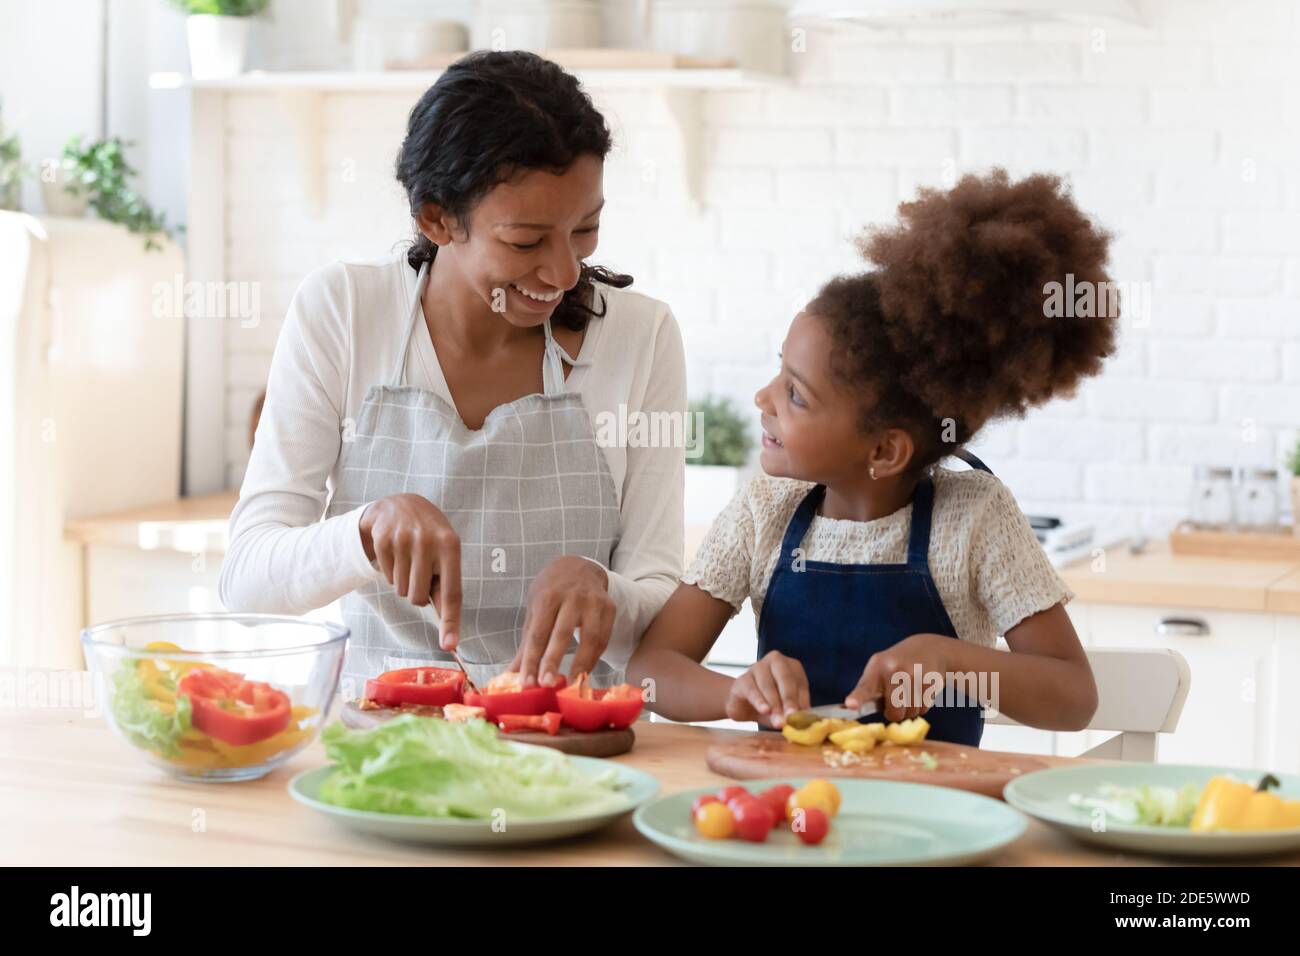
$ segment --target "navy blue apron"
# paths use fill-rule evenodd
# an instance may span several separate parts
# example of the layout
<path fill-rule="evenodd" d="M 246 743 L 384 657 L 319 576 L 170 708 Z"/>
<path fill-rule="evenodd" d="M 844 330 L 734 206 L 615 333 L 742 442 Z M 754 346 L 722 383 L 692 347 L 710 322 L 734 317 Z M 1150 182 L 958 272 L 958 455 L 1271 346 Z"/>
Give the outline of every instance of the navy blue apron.
<path fill-rule="evenodd" d="M 916 633 L 933 633 L 958 638 L 929 571 L 928 558 L 934 491 L 933 480 L 927 475 L 918 482 L 913 501 L 906 563 L 900 564 L 847 564 L 802 560 L 800 571 L 794 568 L 795 559 L 825 493 L 825 485 L 816 485 L 802 500 L 785 531 L 778 562 L 771 577 L 758 623 L 759 658 L 773 650 L 801 661 L 807 675 L 812 705 L 841 704 L 858 682 L 871 656 Z M 957 691 L 951 706 L 944 706 L 949 691 L 946 687 L 933 708 L 923 715 L 932 727 L 927 738 L 977 746 L 982 738 L 983 716 L 979 701 L 969 702 Z M 976 468 L 992 473 L 976 456 L 964 451 L 957 455 Z M 887 720 L 879 713 L 864 717 L 867 722 Z"/>

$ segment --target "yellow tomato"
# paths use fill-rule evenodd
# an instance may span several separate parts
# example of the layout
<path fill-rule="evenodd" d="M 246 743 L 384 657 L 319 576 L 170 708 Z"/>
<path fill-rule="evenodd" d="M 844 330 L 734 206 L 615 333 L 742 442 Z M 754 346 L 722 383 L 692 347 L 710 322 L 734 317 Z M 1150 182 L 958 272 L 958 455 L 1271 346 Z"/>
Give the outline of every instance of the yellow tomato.
<path fill-rule="evenodd" d="M 806 787 L 792 793 L 787 801 L 786 812 L 786 821 L 793 821 L 796 811 L 816 808 L 825 813 L 828 819 L 835 815 L 835 805 L 830 795 L 823 790 L 817 790 L 809 791 Z"/>
<path fill-rule="evenodd" d="M 710 839 L 728 839 L 733 835 L 735 827 L 734 818 L 730 810 L 726 805 L 719 802 L 712 802 L 701 806 L 695 817 L 696 828 L 700 835 Z"/>
<path fill-rule="evenodd" d="M 824 800 L 830 803 L 832 809 L 830 815 L 833 816 L 837 814 L 841 804 L 841 794 L 837 787 L 829 780 L 823 778 L 819 778 L 811 781 L 804 786 L 801 791 L 809 800 Z"/>

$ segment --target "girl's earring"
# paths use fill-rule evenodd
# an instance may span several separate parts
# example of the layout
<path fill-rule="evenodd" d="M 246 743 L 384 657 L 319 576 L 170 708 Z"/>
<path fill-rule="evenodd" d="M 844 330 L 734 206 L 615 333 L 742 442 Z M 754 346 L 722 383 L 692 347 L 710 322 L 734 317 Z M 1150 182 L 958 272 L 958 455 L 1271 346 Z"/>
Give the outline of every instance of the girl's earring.
<path fill-rule="evenodd" d="M 874 465 L 869 467 L 869 474 L 873 482 L 877 478 Z"/>

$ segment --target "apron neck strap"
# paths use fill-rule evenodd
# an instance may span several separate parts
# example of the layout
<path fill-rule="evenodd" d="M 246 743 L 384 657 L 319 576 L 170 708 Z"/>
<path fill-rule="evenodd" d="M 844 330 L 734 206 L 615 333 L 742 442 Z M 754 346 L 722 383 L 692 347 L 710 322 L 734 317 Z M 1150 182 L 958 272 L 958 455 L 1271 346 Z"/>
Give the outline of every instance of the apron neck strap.
<path fill-rule="evenodd" d="M 825 486 L 818 484 L 811 489 L 801 501 L 787 526 L 782 542 L 779 563 L 788 566 L 793 560 L 795 551 L 800 547 L 826 491 Z"/>
<path fill-rule="evenodd" d="M 430 263 L 426 261 L 421 266 L 416 280 L 401 346 L 394 365 L 387 379 L 389 386 L 398 387 L 404 382 L 406 362 L 413 336 L 423 318 L 422 297 L 429 280 Z M 591 364 L 589 360 L 579 360 L 569 355 L 559 344 L 553 334 L 549 315 L 544 321 L 545 347 L 543 365 L 544 393 L 549 396 L 565 392 L 564 364 L 577 367 Z"/>
<path fill-rule="evenodd" d="M 973 468 L 987 472 L 992 474 L 991 469 L 976 456 L 965 448 L 960 448 L 953 452 L 953 456 L 965 462 Z"/>
<path fill-rule="evenodd" d="M 388 377 L 388 384 L 393 387 L 399 387 L 404 381 L 406 361 L 414 331 L 418 324 L 423 319 L 422 296 L 429 280 L 430 261 L 425 261 L 421 266 L 417 276 L 401 346 L 395 363 Z"/>
<path fill-rule="evenodd" d="M 575 368 L 592 364 L 590 359 L 580 360 L 568 354 L 554 337 L 550 316 L 544 320 L 545 348 L 543 364 L 543 381 L 544 393 L 549 396 L 561 394 L 566 391 L 566 381 L 564 371 L 565 364 Z"/>
<path fill-rule="evenodd" d="M 923 476 L 918 482 L 913 498 L 907 557 L 907 564 L 914 566 L 928 566 L 928 551 L 930 539 L 934 492 L 933 482 L 929 476 Z"/>
<path fill-rule="evenodd" d="M 930 539 L 934 492 L 934 487 L 930 477 L 922 477 L 918 483 L 913 499 L 907 556 L 907 564 L 914 566 L 928 566 L 928 551 Z M 826 491 L 825 485 L 816 485 L 807 493 L 798 506 L 787 527 L 783 538 L 779 560 L 780 564 L 788 566 L 794 560 L 794 552 L 800 547 Z"/>

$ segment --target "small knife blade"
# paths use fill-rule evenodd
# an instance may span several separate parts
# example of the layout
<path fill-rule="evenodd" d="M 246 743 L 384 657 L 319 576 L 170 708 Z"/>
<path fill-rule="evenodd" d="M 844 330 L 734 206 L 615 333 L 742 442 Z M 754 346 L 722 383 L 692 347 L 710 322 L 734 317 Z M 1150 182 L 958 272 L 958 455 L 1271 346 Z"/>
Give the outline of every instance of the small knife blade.
<path fill-rule="evenodd" d="M 471 678 L 467 669 L 459 657 L 457 650 L 454 647 L 450 652 L 456 664 L 465 676 L 466 685 L 470 691 L 478 694 L 479 690 L 475 685 Z M 431 599 L 428 609 L 432 617 L 436 629 L 441 633 L 442 627 L 441 617 L 436 607 L 433 603 L 431 594 Z"/>
<path fill-rule="evenodd" d="M 872 698 L 856 709 L 850 709 L 837 704 L 823 705 L 793 712 L 785 717 L 784 723 L 798 729 L 804 729 L 821 719 L 839 719 L 856 720 L 864 716 L 881 711 L 882 705 L 881 698 Z"/>

